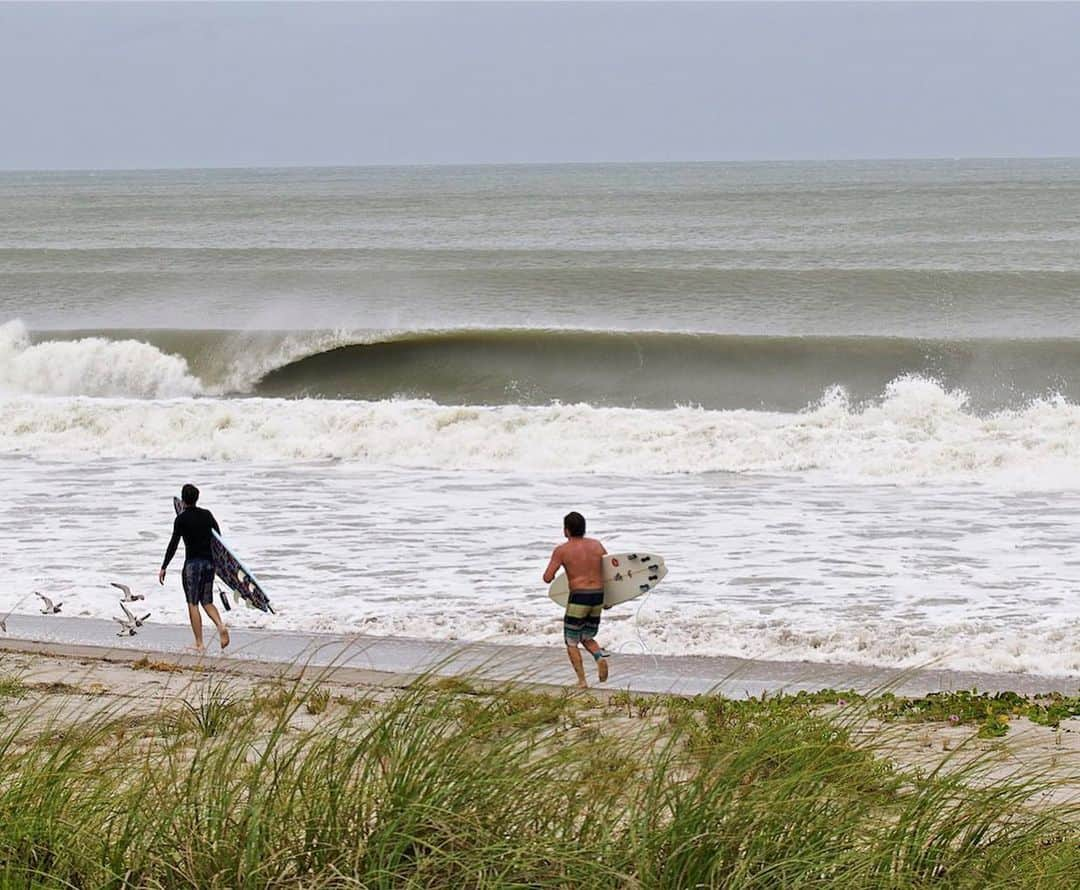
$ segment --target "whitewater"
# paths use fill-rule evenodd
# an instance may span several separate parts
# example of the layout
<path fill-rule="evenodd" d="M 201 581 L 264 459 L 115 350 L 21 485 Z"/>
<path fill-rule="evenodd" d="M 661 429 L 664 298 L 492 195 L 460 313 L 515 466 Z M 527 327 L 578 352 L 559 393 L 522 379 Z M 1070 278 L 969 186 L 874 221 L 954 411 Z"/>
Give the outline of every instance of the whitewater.
<path fill-rule="evenodd" d="M 174 577 L 163 591 L 154 582 L 170 526 L 172 494 L 192 480 L 273 598 L 278 617 L 235 611 L 233 620 L 251 626 L 559 645 L 559 620 L 538 579 L 567 509 L 581 509 L 608 546 L 656 549 L 666 556 L 672 574 L 643 604 L 605 616 L 605 640 L 612 649 L 1080 675 L 1077 526 L 1080 509 L 1080 259 L 1071 207 L 1080 195 L 1080 166 L 1073 162 L 912 163 L 352 171 L 204 171 L 151 174 L 0 174 L 0 536 L 0 612 L 31 610 L 34 589 L 65 599 L 65 614 L 108 618 L 117 610 L 109 580 L 125 581 L 148 595 L 157 622 L 186 620 Z M 70 194 L 107 199 L 99 215 L 62 220 Z"/>
<path fill-rule="evenodd" d="M 856 403 L 841 386 L 830 386 L 800 412 L 705 409 L 694 405 L 663 409 L 600 407 L 586 403 L 531 405 L 445 405 L 428 399 L 390 398 L 374 401 L 315 398 L 223 397 L 191 372 L 186 360 L 139 341 L 88 337 L 32 343 L 25 324 L 13 320 L 0 328 L 0 452 L 68 459 L 91 457 L 260 462 L 341 460 L 364 466 L 467 470 L 635 474 L 759 473 L 818 474 L 826 479 L 907 482 L 943 480 L 1059 488 L 1080 486 L 1080 408 L 1059 395 L 1035 400 L 1020 408 L 981 415 L 970 407 L 967 394 L 924 376 L 903 376 L 888 383 L 879 397 Z M 260 360 L 247 358 L 264 375 L 301 357 L 356 340 L 338 332 L 276 343 Z M 234 369 L 227 375 L 235 389 L 243 375 Z M 259 375 L 247 372 L 246 387 L 253 391 Z"/>

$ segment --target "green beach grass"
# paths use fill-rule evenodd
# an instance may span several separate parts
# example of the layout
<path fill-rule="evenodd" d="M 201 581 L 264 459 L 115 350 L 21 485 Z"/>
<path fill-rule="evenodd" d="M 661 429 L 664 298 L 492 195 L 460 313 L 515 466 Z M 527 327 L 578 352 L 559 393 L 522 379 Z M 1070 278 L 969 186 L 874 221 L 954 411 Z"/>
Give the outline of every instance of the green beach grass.
<path fill-rule="evenodd" d="M 213 677 L 197 679 L 151 714 L 127 714 L 120 704 L 94 706 L 78 716 L 13 697 L 0 702 L 0 887 L 62 888 L 502 888 L 1075 887 L 1080 877 L 1080 813 L 1075 806 L 1039 803 L 1059 780 L 1028 768 L 1002 778 L 998 758 L 963 749 L 942 753 L 931 769 L 906 771 L 893 765 L 859 727 L 869 721 L 946 720 L 960 709 L 962 722 L 981 725 L 992 714 L 968 692 L 923 708 L 885 695 L 870 701 L 838 692 L 755 700 L 542 694 L 514 686 L 495 693 L 475 689 L 467 680 L 428 681 L 382 700 L 333 694 L 325 679 L 239 690 Z M 13 695 L 33 688 L 18 678 L 5 678 Z"/>

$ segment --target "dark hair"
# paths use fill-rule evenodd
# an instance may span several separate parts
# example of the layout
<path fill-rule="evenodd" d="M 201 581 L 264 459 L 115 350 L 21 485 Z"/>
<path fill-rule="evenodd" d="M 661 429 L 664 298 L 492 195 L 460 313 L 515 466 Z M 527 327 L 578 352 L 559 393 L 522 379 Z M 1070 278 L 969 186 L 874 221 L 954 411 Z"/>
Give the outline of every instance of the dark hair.
<path fill-rule="evenodd" d="M 185 505 L 193 506 L 197 504 L 200 493 L 197 487 L 190 483 L 184 485 L 181 491 L 181 499 Z"/>
<path fill-rule="evenodd" d="M 586 521 L 584 516 L 575 511 L 567 514 L 564 518 L 564 527 L 567 533 L 572 537 L 581 537 L 585 535 L 586 529 Z"/>

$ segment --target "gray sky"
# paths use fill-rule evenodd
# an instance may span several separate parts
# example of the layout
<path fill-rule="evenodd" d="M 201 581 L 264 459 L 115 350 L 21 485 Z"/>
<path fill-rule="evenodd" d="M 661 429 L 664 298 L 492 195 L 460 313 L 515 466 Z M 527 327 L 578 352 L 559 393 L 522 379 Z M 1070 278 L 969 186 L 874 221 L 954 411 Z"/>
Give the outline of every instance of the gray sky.
<path fill-rule="evenodd" d="M 1080 155 L 1080 4 L 539 4 L 116 5 L 0 5 L 0 168 L 113 168 L 193 166 L 805 158 Z"/>

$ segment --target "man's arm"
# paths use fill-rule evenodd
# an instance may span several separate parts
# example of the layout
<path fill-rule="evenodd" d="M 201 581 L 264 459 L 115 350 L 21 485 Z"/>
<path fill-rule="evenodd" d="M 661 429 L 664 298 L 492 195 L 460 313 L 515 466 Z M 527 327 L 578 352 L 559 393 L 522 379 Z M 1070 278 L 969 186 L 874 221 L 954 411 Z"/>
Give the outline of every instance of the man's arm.
<path fill-rule="evenodd" d="M 213 514 L 208 511 L 209 515 L 210 522 L 212 529 L 220 535 L 221 531 L 217 521 Z"/>
<path fill-rule="evenodd" d="M 563 566 L 562 553 L 562 547 L 558 546 L 553 552 L 547 568 L 544 573 L 543 578 L 544 582 L 550 584 L 554 579 L 559 569 Z"/>
<path fill-rule="evenodd" d="M 159 583 L 164 584 L 167 567 L 175 555 L 181 538 L 180 523 L 180 518 L 178 515 L 174 521 L 174 525 L 172 534 L 159 574 Z"/>

